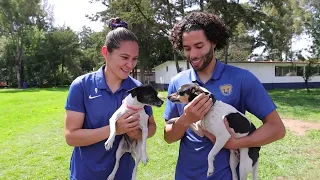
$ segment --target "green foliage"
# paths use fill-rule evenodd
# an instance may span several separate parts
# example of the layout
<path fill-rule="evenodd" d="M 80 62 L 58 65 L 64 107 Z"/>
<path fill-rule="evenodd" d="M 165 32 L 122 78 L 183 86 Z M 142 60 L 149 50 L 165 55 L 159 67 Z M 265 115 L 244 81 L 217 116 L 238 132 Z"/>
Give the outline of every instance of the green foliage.
<path fill-rule="evenodd" d="M 63 131 L 64 125 L 64 106 L 68 90 L 67 88 L 51 88 L 47 89 L 9 90 L 0 90 L 0 97 L 1 101 L 0 112 L 5 112 L 0 114 L 1 123 L 0 124 L 0 179 L 6 180 L 17 179 L 69 179 L 69 165 L 72 149 L 65 143 Z M 262 147 L 260 156 L 259 173 L 259 179 L 274 180 L 278 179 L 307 180 L 312 180 L 320 177 L 320 172 L 318 169 L 320 165 L 320 154 L 319 150 L 320 130 L 308 130 L 304 136 L 298 136 L 292 133 L 291 129 L 287 128 L 287 133 L 284 139 Z M 160 108 L 153 108 L 155 118 L 157 125 L 156 135 L 149 139 L 147 143 L 149 161 L 147 165 L 140 164 L 138 168 L 138 175 L 137 179 L 141 180 L 158 179 L 168 180 L 174 178 L 175 167 L 178 155 L 179 142 L 168 144 L 163 140 L 163 129 L 164 121 L 162 117 L 165 105 Z M 320 114 L 319 110 L 320 106 L 320 90 L 313 89 L 311 95 L 302 90 L 293 90 L 271 91 L 270 95 L 274 100 L 278 108 L 281 118 L 293 118 L 308 121 L 320 122 Z M 246 114 L 254 123 L 258 128 L 262 123 L 250 114 Z M 166 98 L 168 92 L 160 92 L 160 96 Z"/>
<path fill-rule="evenodd" d="M 283 1 L 271 0 L 250 0 L 246 3 L 241 3 L 237 0 L 227 1 L 210 0 L 206 1 L 198 0 L 178 0 L 174 1 L 162 0 L 140 0 L 136 1 L 126 0 L 91 0 L 95 2 L 101 2 L 107 9 L 88 18 L 105 22 L 112 17 L 119 17 L 128 22 L 130 28 L 137 36 L 139 40 L 140 54 L 137 68 L 142 71 L 150 71 L 154 67 L 168 60 L 183 60 L 182 52 L 173 53 L 168 37 L 169 31 L 174 23 L 189 12 L 195 10 L 202 10 L 216 13 L 225 21 L 231 35 L 227 47 L 222 51 L 217 51 L 215 56 L 220 59 L 226 58 L 232 61 L 243 61 L 256 56 L 252 52 L 259 47 L 263 47 L 266 56 L 259 54 L 257 60 L 292 60 L 296 59 L 320 58 L 320 4 L 317 0 L 287 0 Z M 85 26 L 79 32 L 75 32 L 68 27 L 56 27 L 52 25 L 54 20 L 52 10 L 47 1 L 40 4 L 40 0 L 2 0 L 0 6 L 0 81 L 6 81 L 11 87 L 20 87 L 23 81 L 32 86 L 62 86 L 70 84 L 74 77 L 98 69 L 104 62 L 101 52 L 101 48 L 104 43 L 105 37 L 109 31 L 107 26 L 100 32 L 95 32 Z M 292 38 L 299 36 L 301 33 L 309 35 L 312 39 L 313 45 L 310 49 L 311 57 L 303 57 L 301 52 L 292 52 Z"/>

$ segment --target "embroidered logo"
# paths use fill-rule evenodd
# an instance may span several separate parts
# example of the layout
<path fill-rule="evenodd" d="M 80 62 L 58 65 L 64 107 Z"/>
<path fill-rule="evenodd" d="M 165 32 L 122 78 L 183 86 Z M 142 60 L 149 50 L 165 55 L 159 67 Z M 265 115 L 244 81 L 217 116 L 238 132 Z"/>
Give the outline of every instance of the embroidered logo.
<path fill-rule="evenodd" d="M 90 94 L 89 99 L 93 99 L 103 96 L 101 95 L 93 96 L 91 95 Z"/>
<path fill-rule="evenodd" d="M 231 95 L 232 91 L 232 87 L 233 88 L 231 84 L 223 84 L 225 85 L 221 85 L 220 88 L 221 93 L 225 96 L 227 96 Z"/>

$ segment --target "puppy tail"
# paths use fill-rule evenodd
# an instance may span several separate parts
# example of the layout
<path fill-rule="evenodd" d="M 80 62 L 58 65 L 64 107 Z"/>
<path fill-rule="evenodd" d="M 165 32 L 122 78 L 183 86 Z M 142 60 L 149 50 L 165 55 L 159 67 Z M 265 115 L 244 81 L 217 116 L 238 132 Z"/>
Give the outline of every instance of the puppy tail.
<path fill-rule="evenodd" d="M 253 167 L 252 172 L 252 179 L 254 180 L 258 180 L 258 166 L 259 162 L 258 159 Z"/>

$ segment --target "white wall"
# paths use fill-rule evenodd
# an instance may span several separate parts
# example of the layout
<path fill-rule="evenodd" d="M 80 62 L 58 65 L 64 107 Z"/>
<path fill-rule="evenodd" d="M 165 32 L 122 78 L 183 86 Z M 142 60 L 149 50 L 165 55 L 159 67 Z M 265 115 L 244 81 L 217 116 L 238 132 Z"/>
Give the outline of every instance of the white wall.
<path fill-rule="evenodd" d="M 234 63 L 230 62 L 229 64 L 235 66 L 251 71 L 262 83 L 285 83 L 300 82 L 304 82 L 304 79 L 300 76 L 275 76 L 275 67 L 278 66 L 290 66 L 290 64 L 278 63 L 252 63 Z M 320 76 L 313 76 L 309 82 L 320 82 Z"/>
<path fill-rule="evenodd" d="M 155 82 L 158 84 L 169 84 L 169 81 L 170 83 L 172 77 L 174 77 L 177 73 L 176 67 L 174 61 L 167 62 L 155 68 Z M 186 62 L 182 62 L 184 61 L 180 62 L 179 63 L 179 67 L 184 69 L 185 70 L 187 69 L 186 66 L 187 68 Z M 166 71 L 166 67 L 168 66 L 168 71 Z"/>
<path fill-rule="evenodd" d="M 230 65 L 236 66 L 250 71 L 263 83 L 279 83 L 300 82 L 304 82 L 303 78 L 300 76 L 286 76 L 278 77 L 280 76 L 275 76 L 275 66 L 290 66 L 290 64 L 282 63 L 268 63 L 270 62 L 262 63 L 255 63 L 251 62 L 245 63 L 243 62 L 239 63 L 229 62 Z M 159 66 L 155 67 L 155 78 L 156 78 L 155 82 L 159 84 L 169 84 L 171 78 L 177 74 L 175 65 L 174 61 L 169 61 Z M 313 76 L 309 82 L 320 82 L 320 76 Z M 179 62 L 179 66 L 184 68 L 182 69 L 186 71 L 186 62 Z M 168 66 L 168 73 L 166 70 L 166 66 Z"/>

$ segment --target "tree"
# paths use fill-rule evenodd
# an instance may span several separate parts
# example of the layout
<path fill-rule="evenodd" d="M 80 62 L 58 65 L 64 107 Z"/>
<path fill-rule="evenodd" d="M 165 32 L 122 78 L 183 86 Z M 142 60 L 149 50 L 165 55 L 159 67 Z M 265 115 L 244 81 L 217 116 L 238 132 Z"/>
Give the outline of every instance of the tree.
<path fill-rule="evenodd" d="M 310 94 L 309 83 L 310 79 L 311 81 L 312 76 L 319 75 L 319 71 L 320 67 L 319 64 L 319 60 L 317 59 L 308 59 L 310 60 L 306 60 L 306 64 L 305 69 L 303 76 L 303 80 L 304 79 L 308 94 L 309 92 Z"/>
<path fill-rule="evenodd" d="M 138 38 L 140 47 L 139 58 L 138 66 L 140 70 L 140 80 L 144 83 L 144 71 L 151 71 L 152 68 L 160 63 L 166 59 L 160 60 L 158 57 L 164 56 L 158 53 L 172 55 L 172 52 L 165 52 L 166 48 L 154 48 L 159 46 L 160 42 L 163 44 L 168 44 L 169 40 L 167 38 L 166 43 L 164 37 L 168 30 L 165 28 L 166 24 L 157 25 L 153 19 L 156 16 L 154 6 L 159 1 L 155 1 L 151 4 L 149 0 L 130 1 L 124 0 L 119 0 L 117 1 L 100 1 L 106 6 L 106 10 L 102 12 L 98 12 L 95 16 L 89 17 L 93 20 L 98 20 L 105 21 L 113 17 L 119 17 L 127 22 L 129 26 L 129 29 L 133 31 Z"/>
<path fill-rule="evenodd" d="M 32 32 L 32 28 L 36 23 L 41 12 L 40 5 L 40 0 L 2 0 L 0 3 L 0 34 L 5 35 L 8 39 L 10 46 L 10 51 L 13 62 L 14 60 L 17 81 L 17 85 L 20 89 L 22 87 L 22 83 L 25 79 L 24 75 L 25 51 L 26 51 L 25 46 L 26 40 L 25 38 L 30 30 Z"/>

